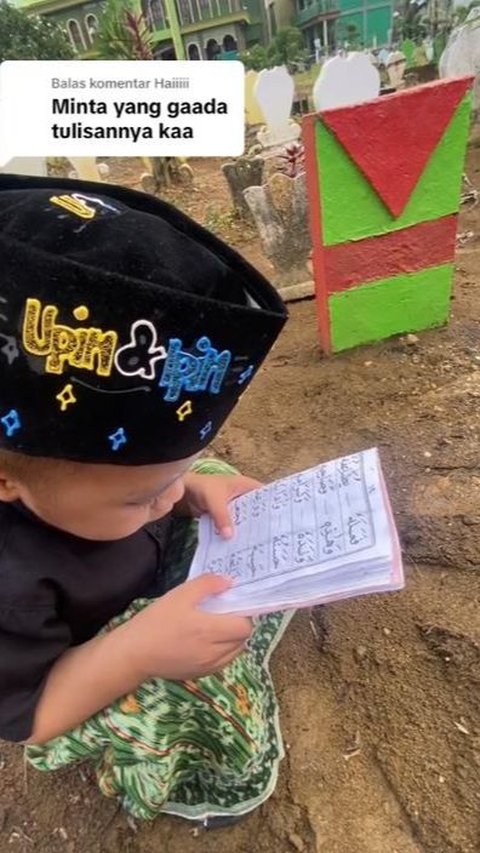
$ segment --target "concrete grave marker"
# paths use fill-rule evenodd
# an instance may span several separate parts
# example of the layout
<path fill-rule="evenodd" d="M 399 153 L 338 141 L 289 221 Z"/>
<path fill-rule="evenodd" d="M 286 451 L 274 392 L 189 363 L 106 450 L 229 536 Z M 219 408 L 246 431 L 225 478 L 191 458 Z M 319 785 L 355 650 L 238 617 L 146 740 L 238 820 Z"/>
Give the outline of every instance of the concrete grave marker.
<path fill-rule="evenodd" d="M 393 88 L 398 89 L 403 85 L 403 80 L 407 64 L 407 60 L 404 53 L 401 51 L 397 50 L 391 52 L 388 57 L 386 64 L 386 66 L 390 84 Z"/>
<path fill-rule="evenodd" d="M 331 109 L 304 118 L 305 157 L 320 339 L 325 352 L 335 352 L 401 334 L 444 324 L 448 320 L 454 268 L 455 243 L 463 168 L 469 129 L 473 77 L 464 77 L 407 89 L 360 104 Z M 419 121 L 418 117 L 429 115 L 429 122 Z"/>
<path fill-rule="evenodd" d="M 301 128 L 290 118 L 294 96 L 294 83 L 285 66 L 278 66 L 273 69 L 261 71 L 254 86 L 254 95 L 259 105 L 265 119 L 266 125 L 257 135 L 259 143 L 264 147 L 280 146 L 296 139 L 300 136 Z"/>
<path fill-rule="evenodd" d="M 258 77 L 258 72 L 250 69 L 245 75 L 245 112 L 247 125 L 252 126 L 261 125 L 265 123 L 265 118 L 256 99 L 254 92 Z"/>
<path fill-rule="evenodd" d="M 313 88 L 313 100 L 317 111 L 354 104 L 370 100 L 379 94 L 381 82 L 378 70 L 372 63 L 367 54 L 357 53 L 351 53 L 347 57 L 337 56 L 326 61 Z"/>

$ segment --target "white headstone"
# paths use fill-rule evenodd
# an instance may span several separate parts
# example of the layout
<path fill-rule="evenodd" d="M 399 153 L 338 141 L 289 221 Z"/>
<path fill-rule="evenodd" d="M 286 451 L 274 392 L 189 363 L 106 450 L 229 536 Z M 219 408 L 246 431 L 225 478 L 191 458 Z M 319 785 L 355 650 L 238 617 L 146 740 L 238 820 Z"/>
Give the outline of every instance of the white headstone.
<path fill-rule="evenodd" d="M 405 55 L 402 51 L 397 50 L 390 53 L 386 64 L 390 85 L 396 89 L 401 87 L 407 63 Z"/>
<path fill-rule="evenodd" d="M 326 61 L 316 82 L 313 89 L 313 99 L 316 110 L 320 111 L 332 108 L 351 105 L 371 100 L 378 96 L 381 84 L 379 72 L 369 59 L 368 55 L 361 53 L 350 53 L 347 57 L 337 56 Z"/>
<path fill-rule="evenodd" d="M 423 41 L 423 46 L 425 51 L 425 55 L 429 63 L 433 62 L 434 56 L 434 46 L 432 38 L 428 38 Z"/>
<path fill-rule="evenodd" d="M 280 145 L 298 138 L 300 134 L 300 127 L 290 119 L 294 95 L 294 83 L 285 66 L 278 66 L 270 70 L 262 70 L 259 74 L 254 87 L 254 96 L 260 107 L 266 123 L 266 128 L 260 131 L 257 136 L 260 143 L 265 147 Z"/>
<path fill-rule="evenodd" d="M 476 109 L 480 109 L 480 7 L 473 7 L 463 24 L 453 30 L 449 37 L 445 50 L 440 58 L 439 65 L 439 72 L 441 77 L 457 77 L 471 74 L 475 76 L 474 96 Z"/>

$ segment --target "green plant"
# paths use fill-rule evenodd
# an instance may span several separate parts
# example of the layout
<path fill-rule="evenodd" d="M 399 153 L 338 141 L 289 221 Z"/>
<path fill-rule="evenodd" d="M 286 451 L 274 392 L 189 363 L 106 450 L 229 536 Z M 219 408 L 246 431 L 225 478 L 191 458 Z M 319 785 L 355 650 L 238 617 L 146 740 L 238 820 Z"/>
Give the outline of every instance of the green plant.
<path fill-rule="evenodd" d="M 27 14 L 23 11 L 14 7 L 6 0 L 0 0 L 0 61 L 15 59 L 27 60 L 31 59 L 44 60 L 59 60 L 70 59 L 74 57 L 74 52 L 67 35 L 59 25 L 47 19 Z"/>
<path fill-rule="evenodd" d="M 210 205 L 207 208 L 206 214 L 205 227 L 213 233 L 220 234 L 226 229 L 234 227 L 237 220 L 237 216 L 233 208 L 223 212 Z"/>
<path fill-rule="evenodd" d="M 244 64 L 247 70 L 254 70 L 258 71 L 268 67 L 270 67 L 265 46 L 258 44 L 251 48 L 242 52 L 240 52 L 239 57 Z"/>
<path fill-rule="evenodd" d="M 278 32 L 267 47 L 258 44 L 240 54 L 239 58 L 243 61 L 247 69 L 260 70 L 281 65 L 294 66 L 305 61 L 309 55 L 303 45 L 303 37 L 301 31 L 294 27 L 289 27 Z"/>
<path fill-rule="evenodd" d="M 146 19 L 135 11 L 132 0 L 108 0 L 99 22 L 99 26 L 94 45 L 94 49 L 98 59 L 153 60 L 153 37 L 149 29 Z"/>

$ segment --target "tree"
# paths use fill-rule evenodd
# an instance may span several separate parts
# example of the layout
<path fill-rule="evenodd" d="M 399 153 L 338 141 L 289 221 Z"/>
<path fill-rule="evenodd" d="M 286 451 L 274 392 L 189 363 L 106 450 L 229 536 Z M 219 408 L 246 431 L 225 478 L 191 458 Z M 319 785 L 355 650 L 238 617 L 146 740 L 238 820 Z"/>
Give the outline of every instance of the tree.
<path fill-rule="evenodd" d="M 244 63 L 247 69 L 259 70 L 276 66 L 284 65 L 290 67 L 305 61 L 309 55 L 303 45 L 303 39 L 301 31 L 294 27 L 289 27 L 278 32 L 266 48 L 258 44 L 240 54 L 240 58 Z"/>
<path fill-rule="evenodd" d="M 108 0 L 107 4 L 101 17 L 94 45 L 94 51 L 99 59 L 148 60 L 153 60 L 153 38 L 147 22 L 144 16 L 135 12 L 131 0 Z"/>
<path fill-rule="evenodd" d="M 70 59 L 74 57 L 74 51 L 66 34 L 58 24 L 47 19 L 27 14 L 23 11 L 12 6 L 5 0 L 0 0 L 0 62 L 7 60 L 27 60 L 31 59 L 44 60 L 59 60 Z"/>
<path fill-rule="evenodd" d="M 131 0 L 108 0 L 100 21 L 93 49 L 97 59 L 154 60 L 153 46 L 154 42 L 148 23 L 143 14 L 139 14 L 135 11 Z M 172 179 L 179 180 L 193 177 L 193 172 L 184 159 L 175 157 L 151 157 L 142 159 L 149 165 L 151 174 L 143 176 L 152 187 L 153 192 L 158 192 L 162 187 L 170 185 Z"/>
<path fill-rule="evenodd" d="M 289 27 L 278 32 L 267 49 L 267 53 L 273 65 L 293 65 L 306 60 L 308 53 L 305 49 L 303 43 L 303 37 L 301 31 L 294 27 Z"/>
<path fill-rule="evenodd" d="M 243 62 L 247 70 L 254 70 L 259 71 L 266 68 L 271 67 L 267 52 L 265 47 L 259 44 L 256 44 L 251 48 L 240 53 L 240 58 Z"/>

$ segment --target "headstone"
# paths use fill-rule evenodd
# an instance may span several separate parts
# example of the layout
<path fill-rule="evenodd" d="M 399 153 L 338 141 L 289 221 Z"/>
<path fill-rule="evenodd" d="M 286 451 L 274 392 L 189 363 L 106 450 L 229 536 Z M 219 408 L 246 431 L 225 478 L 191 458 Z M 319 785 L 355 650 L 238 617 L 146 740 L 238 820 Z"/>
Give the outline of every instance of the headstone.
<path fill-rule="evenodd" d="M 148 171 L 142 174 L 140 180 L 142 188 L 145 192 L 155 195 L 163 189 L 168 188 L 174 183 L 182 183 L 193 182 L 194 176 L 193 170 L 184 157 L 143 157 L 142 160 Z"/>
<path fill-rule="evenodd" d="M 403 80 L 407 64 L 406 56 L 400 51 L 396 50 L 390 53 L 386 65 L 390 85 L 396 89 L 400 89 L 403 84 Z"/>
<path fill-rule="evenodd" d="M 101 178 L 96 162 L 95 158 L 79 157 L 68 157 L 69 160 L 75 171 L 75 177 L 80 180 L 100 182 Z"/>
<path fill-rule="evenodd" d="M 465 153 L 469 134 L 472 77 L 431 83 L 359 104 L 310 115 L 304 119 L 305 157 L 313 251 L 313 261 L 321 343 L 325 352 L 336 352 L 396 335 L 442 325 L 448 320 L 454 269 L 455 240 Z M 428 116 L 428 121 L 420 121 L 418 116 Z"/>
<path fill-rule="evenodd" d="M 380 76 L 376 67 L 371 63 L 367 54 L 359 53 L 352 53 L 345 57 L 336 56 L 326 61 L 314 85 L 313 92 L 314 107 L 319 111 L 362 102 L 376 97 L 380 90 Z"/>
<path fill-rule="evenodd" d="M 0 168 L 0 172 L 6 173 L 26 175 L 43 177 L 47 175 L 47 167 L 46 158 L 42 158 L 14 158 Z"/>
<path fill-rule="evenodd" d="M 297 299 L 313 294 L 313 285 L 308 267 L 308 262 L 311 251 L 311 241 L 308 226 L 305 173 L 289 179 L 285 174 L 276 173 L 262 186 L 251 187 L 245 190 L 244 195 L 258 229 L 264 253 L 271 261 L 275 269 L 274 283 L 284 299 Z"/>
<path fill-rule="evenodd" d="M 434 43 L 431 37 L 424 39 L 423 44 L 428 64 L 429 63 L 433 62 L 434 58 Z"/>
<path fill-rule="evenodd" d="M 227 182 L 232 199 L 234 209 L 240 216 L 250 216 L 250 211 L 244 196 L 244 192 L 248 187 L 261 185 L 263 176 L 264 161 L 261 156 L 250 157 L 243 157 L 237 158 L 234 162 L 228 163 L 222 165 L 222 171 Z"/>
<path fill-rule="evenodd" d="M 422 67 L 428 64 L 427 58 L 424 45 L 420 44 L 415 46 L 413 53 L 413 62 L 416 67 Z"/>
<path fill-rule="evenodd" d="M 474 88 L 474 106 L 476 110 L 480 110 L 480 7 L 473 7 L 463 24 L 453 30 L 449 37 L 446 47 L 439 60 L 439 70 L 440 76 L 445 78 L 468 74 L 474 75 L 475 79 Z"/>
<path fill-rule="evenodd" d="M 299 138 L 302 128 L 290 119 L 294 95 L 294 83 L 285 66 L 278 66 L 270 70 L 262 70 L 259 74 L 254 86 L 254 95 L 265 118 L 266 126 L 256 134 L 259 142 L 264 148 L 282 145 Z"/>
<path fill-rule="evenodd" d="M 259 73 L 253 70 L 249 70 L 245 75 L 245 103 L 246 125 L 253 126 L 265 124 L 265 119 L 254 94 L 254 90 Z"/>

